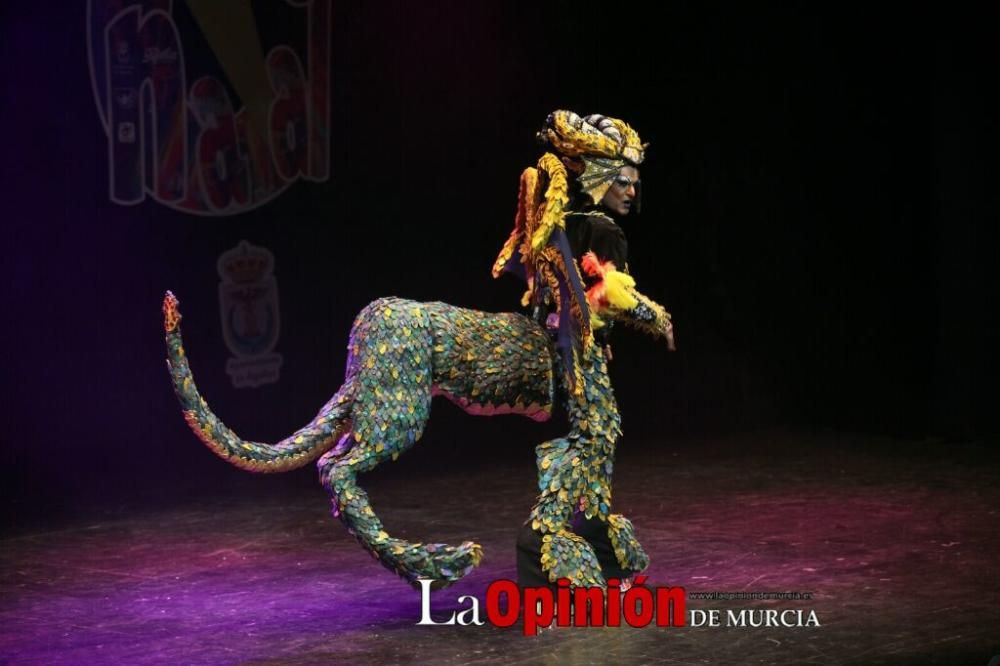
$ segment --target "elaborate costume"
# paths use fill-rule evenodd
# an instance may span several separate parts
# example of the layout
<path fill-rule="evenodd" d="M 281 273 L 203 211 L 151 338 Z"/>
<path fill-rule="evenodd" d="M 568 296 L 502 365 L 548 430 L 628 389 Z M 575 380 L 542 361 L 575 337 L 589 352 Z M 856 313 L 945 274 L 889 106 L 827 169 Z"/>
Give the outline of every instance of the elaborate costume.
<path fill-rule="evenodd" d="M 529 284 L 522 301 L 553 329 L 571 429 L 568 435 L 536 447 L 540 495 L 518 539 L 518 572 L 521 585 L 536 585 L 566 577 L 574 584 L 603 585 L 607 576 L 623 577 L 645 568 L 649 561 L 633 534 L 631 523 L 621 515 L 611 513 L 611 481 L 615 444 L 621 432 L 619 416 L 607 372 L 604 344 L 612 322 L 621 320 L 663 336 L 672 344 L 670 318 L 663 308 L 639 293 L 626 270 L 627 246 L 622 232 L 601 206 L 614 182 L 624 178 L 626 188 L 634 184 L 622 175 L 624 167 L 636 167 L 643 161 L 645 147 L 634 130 L 621 120 L 596 115 L 583 118 L 569 111 L 551 113 L 538 137 L 554 149 L 522 173 L 518 211 L 514 229 L 494 265 L 495 277 L 506 271 L 521 273 Z"/>
<path fill-rule="evenodd" d="M 178 302 L 169 291 L 163 303 L 170 373 L 187 422 L 202 441 L 219 456 L 241 468 L 257 472 L 280 472 L 298 468 L 319 457 L 320 478 L 332 497 L 333 512 L 381 563 L 412 583 L 427 577 L 444 586 L 459 579 L 481 560 L 481 547 L 469 541 L 458 546 L 412 543 L 388 536 L 355 477 L 411 448 L 422 435 L 433 395 L 444 395 L 471 414 L 519 413 L 541 421 L 550 417 L 557 384 L 566 386 L 571 432 L 537 447 L 541 495 L 531 514 L 530 527 L 541 537 L 540 564 L 551 580 L 568 577 L 574 585 L 604 585 L 601 566 L 589 543 L 570 529 L 577 508 L 586 518 L 603 522 L 621 568 L 634 572 L 646 567 L 646 558 L 626 518 L 610 513 L 610 480 L 615 442 L 621 430 L 602 347 L 595 343 L 593 332 L 618 319 L 666 336 L 670 334 L 669 314 L 634 290 L 634 282 L 610 261 L 589 255 L 583 266 L 591 285 L 586 289 L 565 233 L 570 200 L 568 176 L 563 160 L 548 152 L 535 168 L 523 173 L 515 229 L 493 268 L 497 276 L 506 268 L 519 268 L 529 281 L 524 303 L 559 321 L 557 342 L 553 342 L 544 324 L 516 313 L 489 314 L 438 303 L 419 303 L 392 298 L 376 300 L 358 314 L 351 331 L 345 383 L 309 424 L 286 439 L 273 445 L 242 440 L 212 413 L 194 385 L 181 340 Z M 643 158 L 637 134 L 618 120 L 594 128 L 569 112 L 558 112 L 548 119 L 549 140 L 574 167 L 579 166 L 582 191 L 593 197 L 607 190 L 620 162 L 638 163 Z"/>

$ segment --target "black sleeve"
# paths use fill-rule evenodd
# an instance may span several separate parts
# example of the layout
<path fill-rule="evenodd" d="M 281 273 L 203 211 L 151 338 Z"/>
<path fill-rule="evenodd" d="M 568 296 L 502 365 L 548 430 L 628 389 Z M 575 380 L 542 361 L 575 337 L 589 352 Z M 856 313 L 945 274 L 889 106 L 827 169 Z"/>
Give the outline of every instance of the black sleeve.
<path fill-rule="evenodd" d="M 601 262 L 612 261 L 618 270 L 624 270 L 627 260 L 628 250 L 627 243 L 623 230 L 609 218 L 595 215 L 574 215 L 567 218 L 567 235 L 574 257 L 579 258 L 588 251 L 593 251 Z"/>
<path fill-rule="evenodd" d="M 624 270 L 627 260 L 628 249 L 626 239 L 623 230 L 617 224 L 606 218 L 592 218 L 590 248 L 602 262 L 612 261 L 618 270 Z"/>

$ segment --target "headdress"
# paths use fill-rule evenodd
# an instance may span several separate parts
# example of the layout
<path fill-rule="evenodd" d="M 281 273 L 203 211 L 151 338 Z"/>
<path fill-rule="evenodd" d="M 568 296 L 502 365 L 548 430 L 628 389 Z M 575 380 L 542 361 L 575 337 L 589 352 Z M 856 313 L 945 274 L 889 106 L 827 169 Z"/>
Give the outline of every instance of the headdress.
<path fill-rule="evenodd" d="M 583 118 L 570 111 L 557 111 L 549 115 L 543 128 L 537 135 L 540 140 L 552 146 L 563 158 L 564 164 L 576 173 L 582 191 L 588 195 L 594 204 L 599 203 L 622 167 L 628 164 L 638 166 L 643 161 L 646 144 L 642 144 L 636 131 L 623 121 L 598 114 L 593 114 Z"/>
<path fill-rule="evenodd" d="M 506 271 L 522 274 L 529 284 L 521 303 L 526 306 L 538 297 L 540 291 L 547 290 L 559 313 L 559 344 L 571 385 L 579 392 L 583 383 L 578 380 L 577 345 L 593 345 L 590 315 L 583 283 L 565 233 L 565 217 L 568 211 L 570 171 L 574 174 L 582 192 L 595 204 L 600 202 L 623 166 L 641 164 L 645 148 L 634 129 L 621 120 L 596 114 L 582 118 L 572 111 L 558 110 L 549 115 L 537 137 L 555 151 L 543 154 L 536 165 L 523 170 L 514 228 L 493 266 L 493 277 L 498 277 Z"/>

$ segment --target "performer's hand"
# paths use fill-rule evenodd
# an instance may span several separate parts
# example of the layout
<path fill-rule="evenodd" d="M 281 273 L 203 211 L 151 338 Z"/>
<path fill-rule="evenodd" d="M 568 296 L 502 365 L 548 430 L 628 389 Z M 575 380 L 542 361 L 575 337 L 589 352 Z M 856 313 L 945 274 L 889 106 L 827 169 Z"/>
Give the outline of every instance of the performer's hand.
<path fill-rule="evenodd" d="M 667 347 L 669 351 L 676 351 L 673 329 L 672 321 L 668 321 L 665 328 L 665 334 L 667 342 Z"/>

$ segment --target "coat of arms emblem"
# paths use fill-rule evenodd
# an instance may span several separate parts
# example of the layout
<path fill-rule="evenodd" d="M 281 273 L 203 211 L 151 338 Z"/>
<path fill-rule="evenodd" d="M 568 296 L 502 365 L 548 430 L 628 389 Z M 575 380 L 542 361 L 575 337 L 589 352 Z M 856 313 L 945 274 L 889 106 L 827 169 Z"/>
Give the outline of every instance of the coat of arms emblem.
<path fill-rule="evenodd" d="M 280 323 L 277 284 L 273 274 L 274 262 L 272 253 L 265 248 L 255 246 L 243 240 L 235 247 L 223 253 L 217 261 L 217 268 L 221 281 L 219 285 L 220 313 L 224 340 L 233 357 L 227 360 L 226 370 L 236 388 L 255 387 L 278 381 L 282 357 L 273 351 L 279 337 Z"/>

